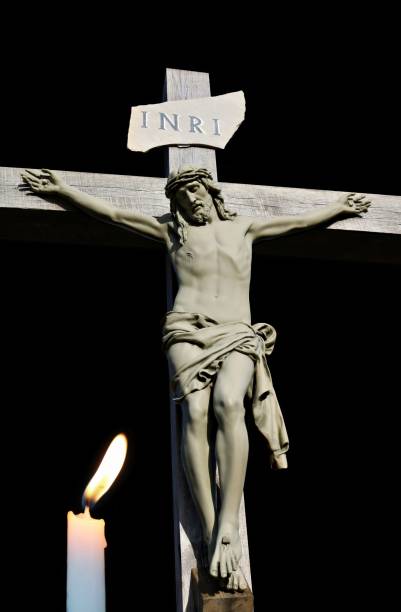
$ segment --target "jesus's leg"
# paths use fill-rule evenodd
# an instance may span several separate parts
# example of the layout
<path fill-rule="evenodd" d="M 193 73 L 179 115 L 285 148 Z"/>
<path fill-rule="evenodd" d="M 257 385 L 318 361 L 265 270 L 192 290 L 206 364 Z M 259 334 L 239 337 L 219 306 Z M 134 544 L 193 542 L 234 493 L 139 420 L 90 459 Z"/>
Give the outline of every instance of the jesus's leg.
<path fill-rule="evenodd" d="M 208 411 L 211 386 L 204 389 L 190 394 L 182 404 L 182 412 L 183 418 L 181 454 L 185 472 L 192 496 L 198 511 L 202 526 L 204 541 L 209 547 L 215 523 L 215 509 L 213 501 L 214 480 L 211 479 L 212 455 L 212 447 L 208 432 Z"/>
<path fill-rule="evenodd" d="M 216 536 L 213 540 L 213 547 L 210 568 L 210 573 L 215 576 L 229 577 L 229 588 L 244 588 L 246 584 L 234 574 L 242 553 L 239 532 L 239 511 L 245 479 L 248 455 L 248 437 L 245 422 L 245 413 L 243 401 L 254 371 L 254 363 L 248 356 L 234 351 L 225 361 L 219 373 L 215 384 L 213 400 L 214 409 L 218 425 L 216 441 L 216 453 L 220 479 L 221 497 L 221 505 Z"/>
<path fill-rule="evenodd" d="M 214 496 L 215 480 L 213 454 L 213 443 L 210 439 L 212 428 L 209 418 L 209 406 L 211 385 L 204 389 L 191 393 L 181 402 L 182 410 L 182 430 L 181 453 L 185 474 L 201 523 L 203 535 L 206 546 L 206 553 L 203 560 L 205 565 L 208 561 L 208 549 L 210 545 L 213 531 L 215 527 L 215 515 Z M 187 360 L 193 359 L 200 349 L 188 343 L 181 343 L 172 346 L 168 353 L 168 357 L 173 370 L 177 370 Z"/>

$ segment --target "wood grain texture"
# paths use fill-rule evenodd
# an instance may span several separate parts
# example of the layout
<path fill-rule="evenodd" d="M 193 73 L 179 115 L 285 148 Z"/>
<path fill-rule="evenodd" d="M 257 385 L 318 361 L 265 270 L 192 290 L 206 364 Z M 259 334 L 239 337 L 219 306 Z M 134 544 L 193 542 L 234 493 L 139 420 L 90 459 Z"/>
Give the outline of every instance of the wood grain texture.
<path fill-rule="evenodd" d="M 193 612 L 194 599 L 190 596 L 191 570 L 198 565 L 193 550 L 200 545 L 202 540 L 202 531 L 198 513 L 194 505 L 184 472 L 180 452 L 181 441 L 180 420 L 177 415 L 177 405 L 170 395 L 171 447 L 172 467 L 175 558 L 177 612 Z M 176 100 L 210 96 L 209 74 L 167 69 L 165 84 L 165 100 Z M 166 170 L 166 175 L 183 165 L 205 166 L 212 170 L 213 176 L 217 177 L 215 153 L 209 149 L 197 147 L 168 147 Z M 171 310 L 174 302 L 172 265 L 166 255 L 167 291 L 167 310 Z M 246 540 L 244 547 L 249 564 L 248 544 Z M 244 512 L 242 507 L 241 516 L 244 520 Z"/>
<path fill-rule="evenodd" d="M 171 69 L 167 69 L 164 91 L 164 98 L 169 101 L 200 98 L 211 96 L 209 77 L 208 73 Z M 168 147 L 168 171 L 170 171 L 184 165 L 193 165 L 208 168 L 211 172 L 216 181 L 217 175 L 216 156 L 214 150 L 204 147 L 178 147 Z"/>
<path fill-rule="evenodd" d="M 160 178 L 59 171 L 59 174 L 70 184 L 86 192 L 106 200 L 119 209 L 129 209 L 155 216 L 161 216 L 169 211 L 169 203 L 164 194 L 165 178 Z M 344 192 L 227 183 L 220 183 L 226 203 L 231 209 L 244 216 L 269 217 L 298 214 L 335 201 Z M 367 215 L 345 219 L 332 224 L 329 229 L 336 229 L 401 235 L 401 196 L 367 194 L 372 201 L 372 205 Z M 46 200 L 19 191 L 20 175 L 24 169 L 0 167 L 0 209 L 59 211 L 68 210 L 58 205 L 55 200 Z M 57 214 L 54 222 L 59 222 Z"/>

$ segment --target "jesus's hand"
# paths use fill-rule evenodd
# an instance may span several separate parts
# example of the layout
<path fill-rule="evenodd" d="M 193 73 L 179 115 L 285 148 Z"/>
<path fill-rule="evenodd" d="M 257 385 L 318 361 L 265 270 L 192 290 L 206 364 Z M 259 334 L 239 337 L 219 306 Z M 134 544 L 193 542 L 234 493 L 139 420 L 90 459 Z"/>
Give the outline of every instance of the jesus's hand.
<path fill-rule="evenodd" d="M 351 193 L 341 196 L 339 203 L 342 205 L 344 213 L 349 214 L 357 214 L 366 213 L 371 205 L 371 201 L 364 199 L 367 197 L 364 195 L 358 195 L 354 193 Z"/>
<path fill-rule="evenodd" d="M 25 170 L 26 171 L 20 175 L 25 184 L 31 191 L 40 195 L 48 195 L 60 193 L 65 184 L 59 177 L 50 170 L 42 169 L 41 171 Z"/>

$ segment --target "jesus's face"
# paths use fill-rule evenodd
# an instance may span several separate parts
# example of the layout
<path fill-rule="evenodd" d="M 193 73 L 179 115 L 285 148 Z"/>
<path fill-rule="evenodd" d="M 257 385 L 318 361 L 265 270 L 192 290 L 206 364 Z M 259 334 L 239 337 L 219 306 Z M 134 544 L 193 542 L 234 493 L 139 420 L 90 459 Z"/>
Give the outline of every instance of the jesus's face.
<path fill-rule="evenodd" d="M 205 187 L 201 182 L 194 180 L 183 185 L 177 189 L 175 196 L 178 205 L 189 223 L 197 225 L 202 225 L 207 223 L 211 216 L 213 204 L 213 201 L 211 196 Z"/>

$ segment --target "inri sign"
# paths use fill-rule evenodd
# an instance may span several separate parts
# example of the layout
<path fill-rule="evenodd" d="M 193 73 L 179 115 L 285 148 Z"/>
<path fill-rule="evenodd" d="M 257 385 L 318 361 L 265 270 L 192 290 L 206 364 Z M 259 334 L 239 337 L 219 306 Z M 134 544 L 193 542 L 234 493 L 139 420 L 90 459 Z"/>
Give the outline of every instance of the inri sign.
<path fill-rule="evenodd" d="M 219 96 L 186 100 L 171 101 L 157 104 L 132 107 L 127 146 L 130 150 L 144 152 L 156 147 L 172 145 L 191 145 L 224 148 L 227 143 L 244 119 L 245 111 L 245 100 L 243 92 L 241 91 Z"/>

